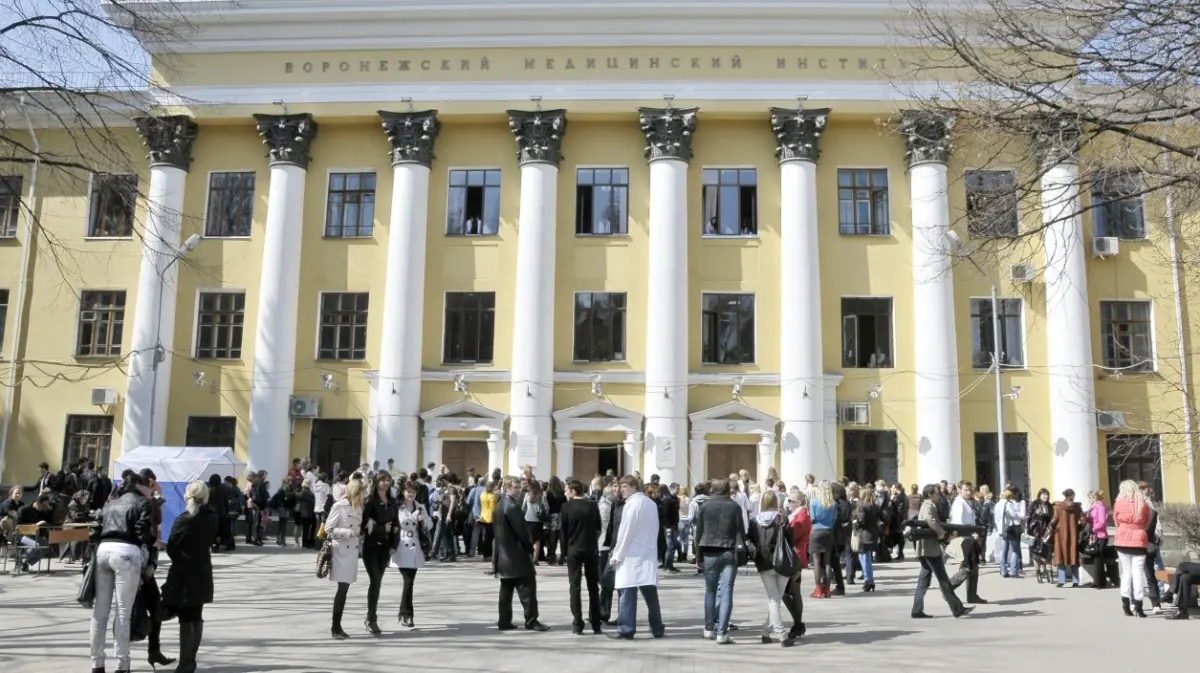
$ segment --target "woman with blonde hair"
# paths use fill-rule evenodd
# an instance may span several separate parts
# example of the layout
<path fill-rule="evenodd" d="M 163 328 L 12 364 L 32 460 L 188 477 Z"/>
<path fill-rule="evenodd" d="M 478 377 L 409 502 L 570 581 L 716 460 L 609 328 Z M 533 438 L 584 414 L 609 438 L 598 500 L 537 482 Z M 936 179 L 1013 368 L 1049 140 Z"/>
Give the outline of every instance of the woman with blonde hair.
<path fill-rule="evenodd" d="M 812 559 L 815 587 L 811 597 L 818 599 L 830 597 L 829 582 L 832 571 L 834 544 L 834 528 L 836 524 L 837 513 L 832 486 L 828 481 L 821 483 L 817 490 L 817 498 L 810 502 L 809 512 L 812 523 L 812 529 L 809 540 L 809 555 Z"/>
<path fill-rule="evenodd" d="M 201 480 L 189 483 L 185 491 L 186 509 L 172 524 L 166 550 L 172 562 L 161 592 L 162 602 L 168 616 L 178 616 L 180 635 L 180 652 L 177 672 L 192 673 L 197 669 L 196 659 L 203 632 L 203 605 L 212 602 L 214 594 L 211 550 L 218 528 L 217 516 L 213 510 L 205 506 L 209 499 L 209 490 Z"/>
<path fill-rule="evenodd" d="M 356 581 L 362 528 L 362 509 L 367 488 L 366 480 L 357 475 L 348 482 L 344 498 L 335 502 L 325 521 L 326 536 L 331 541 L 332 553 L 329 580 L 338 584 L 333 607 L 331 634 L 334 639 L 343 640 L 349 637 L 342 628 L 341 621 L 349 586 Z"/>
<path fill-rule="evenodd" d="M 785 629 L 781 611 L 787 586 L 792 576 L 778 573 L 774 564 L 774 552 L 777 545 L 784 544 L 794 547 L 793 532 L 786 518 L 781 515 L 778 497 L 773 490 L 769 489 L 761 495 L 759 512 L 750 522 L 749 536 L 756 544 L 753 562 L 763 584 L 767 597 L 767 617 L 763 624 L 761 638 L 764 644 L 770 644 L 772 629 L 783 647 L 789 647 L 796 642 L 791 629 Z"/>
<path fill-rule="evenodd" d="M 1117 526 L 1115 545 L 1118 555 L 1123 612 L 1128 616 L 1146 617 L 1142 604 L 1146 588 L 1145 566 L 1147 549 L 1149 542 L 1146 525 L 1150 518 L 1150 508 L 1136 481 L 1126 480 L 1119 485 L 1119 495 L 1114 504 L 1113 519 Z"/>

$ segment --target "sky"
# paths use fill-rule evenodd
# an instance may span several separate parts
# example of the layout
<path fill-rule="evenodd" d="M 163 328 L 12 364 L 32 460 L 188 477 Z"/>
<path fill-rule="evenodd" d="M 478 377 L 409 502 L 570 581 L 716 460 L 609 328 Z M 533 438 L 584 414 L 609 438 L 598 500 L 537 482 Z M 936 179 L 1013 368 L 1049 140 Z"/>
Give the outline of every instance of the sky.
<path fill-rule="evenodd" d="M 43 80 L 74 88 L 106 87 L 117 88 L 145 88 L 144 80 L 148 73 L 149 57 L 133 37 L 125 32 L 117 30 L 96 19 L 76 14 L 60 20 L 49 20 L 40 27 L 19 27 L 0 36 L 0 90 L 45 84 Z M 67 10 L 83 10 L 104 17 L 99 0 L 0 0 L 0 27 L 10 27 L 15 23 L 39 16 L 53 17 Z M 115 62 L 105 62 L 104 55 L 114 58 Z M 59 30 L 71 33 L 74 38 L 61 34 Z"/>

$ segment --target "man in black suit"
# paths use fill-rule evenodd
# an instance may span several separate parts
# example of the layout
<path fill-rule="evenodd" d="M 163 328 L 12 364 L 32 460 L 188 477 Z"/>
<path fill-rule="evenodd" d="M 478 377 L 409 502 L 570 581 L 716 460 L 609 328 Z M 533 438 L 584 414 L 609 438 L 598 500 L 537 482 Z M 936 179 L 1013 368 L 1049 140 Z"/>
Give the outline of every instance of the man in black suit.
<path fill-rule="evenodd" d="M 582 615 L 580 579 L 582 574 L 586 582 L 589 601 L 589 617 L 594 634 L 602 634 L 598 582 L 599 572 L 599 537 L 601 525 L 601 517 L 598 504 L 585 496 L 587 489 L 580 481 L 572 479 L 567 483 L 566 492 L 567 502 L 561 508 L 561 529 L 566 540 L 566 558 L 570 590 L 570 606 L 573 617 L 573 634 L 582 635 L 584 627 Z"/>
<path fill-rule="evenodd" d="M 512 477 L 506 477 L 502 483 L 503 496 L 497 504 L 493 520 L 494 536 L 493 572 L 500 579 L 498 628 L 502 631 L 516 628 L 512 621 L 512 596 L 515 589 L 523 608 L 525 620 L 524 626 L 528 630 L 543 632 L 550 629 L 538 621 L 538 608 L 536 592 L 536 573 L 533 563 L 533 546 L 521 507 L 521 481 Z"/>

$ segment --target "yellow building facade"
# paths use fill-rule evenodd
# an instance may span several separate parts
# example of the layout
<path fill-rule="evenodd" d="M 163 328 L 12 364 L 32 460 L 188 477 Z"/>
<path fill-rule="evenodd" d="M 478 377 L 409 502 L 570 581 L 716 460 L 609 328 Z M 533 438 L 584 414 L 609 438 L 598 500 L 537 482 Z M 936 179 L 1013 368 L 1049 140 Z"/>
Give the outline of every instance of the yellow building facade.
<path fill-rule="evenodd" d="M 230 446 L 253 467 L 278 474 L 292 457 L 311 457 L 323 467 L 392 459 L 406 473 L 433 461 L 452 468 L 585 477 L 611 469 L 687 484 L 744 468 L 761 481 L 772 470 L 790 486 L 808 475 L 911 483 L 963 478 L 998 486 L 997 398 L 1003 418 L 1006 478 L 1023 489 L 1115 490 L 1117 479 L 1132 477 L 1157 483 L 1169 501 L 1194 500 L 1196 482 L 1185 418 L 1192 327 L 1163 256 L 1169 233 L 1162 203 L 1132 203 L 1119 222 L 1094 214 L 1104 194 L 1071 192 L 1072 156 L 1031 149 L 1000 166 L 946 120 L 917 113 L 912 89 L 893 82 L 884 8 L 845 9 L 821 20 L 801 3 L 756 17 L 719 2 L 683 20 L 640 10 L 511 7 L 412 11 L 365 2 L 330 24 L 303 3 L 275 2 L 279 24 L 243 8 L 200 20 L 198 37 L 155 59 L 161 115 L 127 125 L 125 150 L 149 160 L 85 176 L 58 169 L 11 171 L 44 234 L 31 249 L 21 220 L 0 247 L 4 358 L 26 363 L 11 394 L 2 479 L 29 482 L 38 465 L 88 456 L 103 464 L 140 445 Z M 1042 199 L 997 207 L 1014 172 L 1034 170 L 1047 163 Z M 1002 384 L 994 384 L 991 277 L 997 284 Z M 43 148 L 63 141 L 48 125 L 34 130 Z M 783 19 L 809 22 L 791 34 L 777 26 Z M 1011 235 L 1042 230 L 1021 246 Z"/>

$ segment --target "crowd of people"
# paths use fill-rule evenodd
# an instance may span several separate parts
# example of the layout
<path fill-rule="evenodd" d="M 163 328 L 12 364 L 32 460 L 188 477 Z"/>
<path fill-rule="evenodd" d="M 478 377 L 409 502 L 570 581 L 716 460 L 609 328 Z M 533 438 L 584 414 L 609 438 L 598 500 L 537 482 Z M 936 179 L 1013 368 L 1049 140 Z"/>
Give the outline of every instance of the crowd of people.
<path fill-rule="evenodd" d="M 997 496 L 968 482 L 931 484 L 920 490 L 887 483 L 819 482 L 809 475 L 803 485 L 787 486 L 772 473 L 759 486 L 744 471 L 694 485 L 690 493 L 655 476 L 598 474 L 587 484 L 575 479 L 539 481 L 528 466 L 517 476 L 466 474 L 464 479 L 434 464 L 407 475 L 365 463 L 350 473 L 335 463 L 330 474 L 297 459 L 273 494 L 265 471 L 247 475 L 245 484 L 218 476 L 186 486 L 186 508 L 162 541 L 162 495 L 152 471 L 126 472 L 114 489 L 86 462 L 53 476 L 44 465 L 33 503 L 26 504 L 19 486 L 0 505 L 0 522 L 47 526 L 65 518 L 94 520 L 91 558 L 80 549 L 63 550 L 63 557 L 90 561 L 94 585 L 91 649 L 93 671 L 103 671 L 109 618 L 116 604 L 115 653 L 119 672 L 130 670 L 131 642 L 146 638 L 151 665 L 176 663 L 163 655 L 159 637 L 164 620 L 179 620 L 178 671 L 193 672 L 203 633 L 203 606 L 213 600 L 212 553 L 235 550 L 233 522 L 245 518 L 245 542 L 261 546 L 271 520 L 276 520 L 276 544 L 287 547 L 289 522 L 294 545 L 320 550 L 324 575 L 335 585 L 330 636 L 348 639 L 342 620 L 361 563 L 368 583 L 364 632 L 380 636 L 379 600 L 388 568 L 397 568 L 403 587 L 396 617 L 401 628 L 416 628 L 413 594 L 418 571 L 429 561 L 455 562 L 460 554 L 487 560 L 486 572 L 499 579 L 497 628 L 546 631 L 538 610 L 537 565 L 566 565 L 573 632 L 600 634 L 613 625 L 612 639 L 634 638 L 639 600 L 645 603 L 651 636 L 662 639 L 666 633 L 657 589 L 660 573 L 678 573 L 677 563 L 693 562 L 704 583 L 702 636 L 719 644 L 733 643 L 731 616 L 739 568 L 753 568 L 762 583 L 762 642 L 792 647 L 805 633 L 801 584 L 806 569 L 813 578 L 812 600 L 841 596 L 860 580 L 863 593 L 875 591 L 874 565 L 904 560 L 909 542 L 920 565 L 911 611 L 913 619 L 927 618 L 924 597 L 935 579 L 953 617 L 963 617 L 985 601 L 978 593 L 979 568 L 994 558 L 1003 578 L 1023 578 L 1025 541 L 1039 580 L 1065 587 L 1119 585 L 1123 613 L 1141 618 L 1175 600 L 1174 619 L 1188 619 L 1187 598 L 1200 566 L 1181 563 L 1172 589 L 1161 588 L 1153 573 L 1161 564 L 1161 530 L 1150 486 L 1125 480 L 1110 508 L 1102 491 L 1088 493 L 1085 508 L 1068 489 L 1057 502 L 1042 488 L 1031 502 L 1010 484 Z M 154 580 L 160 549 L 172 560 L 161 588 Z M 1093 583 L 1081 586 L 1079 568 L 1088 559 Z M 513 593 L 522 606 L 522 621 L 513 620 Z M 966 583 L 965 602 L 955 591 Z"/>

